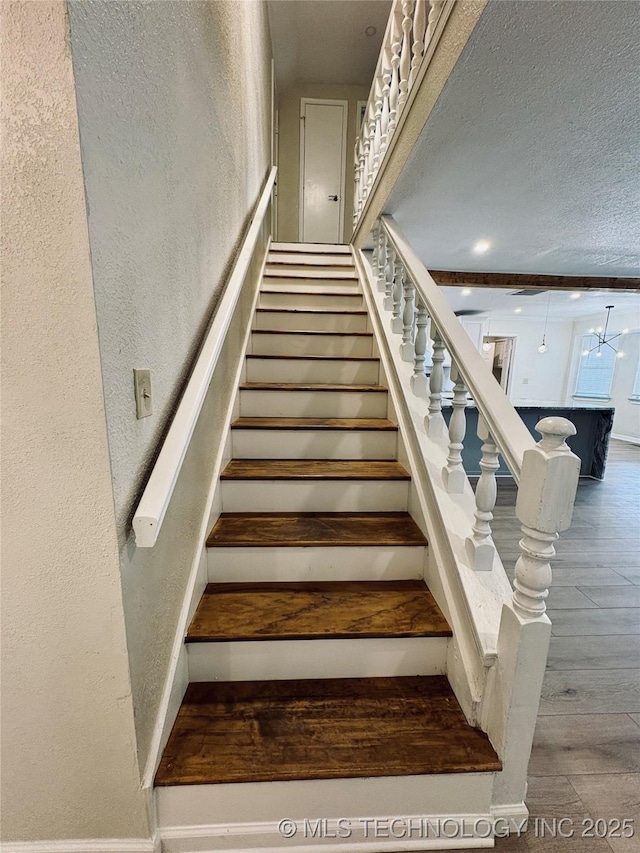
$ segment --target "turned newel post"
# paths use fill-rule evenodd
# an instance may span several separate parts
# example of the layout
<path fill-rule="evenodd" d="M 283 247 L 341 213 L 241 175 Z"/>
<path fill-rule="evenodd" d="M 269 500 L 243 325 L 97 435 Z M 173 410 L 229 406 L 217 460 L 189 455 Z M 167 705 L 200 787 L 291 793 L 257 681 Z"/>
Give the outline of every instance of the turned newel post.
<path fill-rule="evenodd" d="M 482 441 L 482 455 L 480 463 L 481 474 L 476 486 L 475 496 L 476 502 L 475 521 L 473 527 L 473 537 L 467 538 L 467 548 L 473 568 L 478 571 L 492 571 L 495 549 L 491 537 L 492 532 L 491 525 L 497 494 L 496 472 L 500 466 L 498 458 L 499 452 L 490 432 L 487 423 L 478 411 L 477 435 Z"/>
<path fill-rule="evenodd" d="M 425 419 L 425 427 L 428 436 L 433 439 L 442 437 L 444 433 L 445 422 L 441 412 L 442 404 L 442 393 L 444 382 L 444 372 L 443 363 L 445 359 L 444 351 L 445 347 L 439 333 L 432 322 L 431 326 L 433 346 L 432 357 L 432 366 L 429 381 L 429 401 L 428 413 Z"/>
<path fill-rule="evenodd" d="M 416 311 L 416 330 L 414 348 L 414 363 L 413 374 L 410 381 L 410 385 L 413 393 L 420 397 L 426 397 L 428 389 L 427 378 L 425 372 L 425 358 L 427 346 L 427 333 L 426 329 L 428 321 L 428 313 L 426 308 L 420 297 L 418 297 Z"/>
<path fill-rule="evenodd" d="M 414 334 L 415 310 L 415 287 L 407 272 L 405 270 L 404 283 L 404 306 L 402 318 L 403 326 L 402 331 L 403 339 L 400 350 L 402 361 L 413 362 L 414 358 L 414 346 L 413 342 Z"/>
<path fill-rule="evenodd" d="M 462 454 L 464 438 L 466 430 L 466 416 L 465 411 L 467 404 L 467 391 L 465 383 L 456 365 L 452 363 L 451 370 L 451 378 L 454 384 L 452 405 L 453 409 L 449 424 L 449 452 L 447 458 L 447 463 L 442 470 L 444 486 L 449 494 L 459 494 L 463 492 L 466 475 L 462 461 Z"/>
<path fill-rule="evenodd" d="M 523 539 L 519 542 L 521 554 L 515 566 L 513 608 L 519 615 L 529 618 L 537 618 L 543 615 L 546 609 L 545 601 L 552 578 L 550 562 L 555 554 L 554 543 L 560 533 L 570 526 L 580 470 L 580 460 L 566 444 L 566 439 L 576 433 L 575 426 L 565 418 L 549 417 L 541 420 L 535 428 L 543 437 L 535 446 L 524 453 L 516 506 L 516 515 L 522 525 Z"/>

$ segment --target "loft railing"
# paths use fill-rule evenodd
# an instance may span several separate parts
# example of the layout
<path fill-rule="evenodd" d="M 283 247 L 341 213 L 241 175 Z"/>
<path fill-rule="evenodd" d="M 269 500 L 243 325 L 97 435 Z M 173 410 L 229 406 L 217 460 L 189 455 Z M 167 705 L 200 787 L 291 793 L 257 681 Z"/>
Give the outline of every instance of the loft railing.
<path fill-rule="evenodd" d="M 253 213 L 253 217 L 221 300 L 183 395 L 133 518 L 133 525 L 137 547 L 154 547 L 164 519 L 216 366 L 251 263 L 260 233 L 271 199 L 277 168 L 273 167 L 267 178 L 264 188 Z"/>
<path fill-rule="evenodd" d="M 411 419 L 426 477 L 432 479 L 431 500 L 438 508 L 423 506 L 424 515 L 435 519 L 432 540 L 452 568 L 449 578 L 457 579 L 461 593 L 458 624 L 454 629 L 463 655 L 464 635 L 471 637 L 467 651 L 471 717 L 487 731 L 506 767 L 494 792 L 494 805 L 509 808 L 524 801 L 527 768 L 546 662 L 551 628 L 545 602 L 552 579 L 551 564 L 558 535 L 570 526 L 581 463 L 565 442 L 576 430 L 570 421 L 557 417 L 544 418 L 535 426 L 542 438 L 536 443 L 425 267 L 391 216 L 383 216 L 374 226 L 371 276 L 364 277 L 391 362 L 392 371 Z M 515 510 L 522 532 L 511 592 L 492 538 L 492 522 L 497 492 L 496 472 L 501 454 L 518 487 Z M 478 435 L 482 442 L 481 472 L 474 495 L 462 461 L 469 394 L 478 411 Z M 453 389 L 448 426 L 443 415 L 446 352 L 450 358 Z M 363 254 L 355 254 L 362 273 L 365 268 Z M 457 592 L 450 592 L 449 604 L 456 607 Z M 429 354 L 430 370 L 424 367 Z"/>
<path fill-rule="evenodd" d="M 368 100 L 360 133 L 355 145 L 355 179 L 353 223 L 355 228 L 363 212 L 386 155 L 391 149 L 409 108 L 411 100 L 423 77 L 447 16 L 455 0 L 394 0 Z"/>

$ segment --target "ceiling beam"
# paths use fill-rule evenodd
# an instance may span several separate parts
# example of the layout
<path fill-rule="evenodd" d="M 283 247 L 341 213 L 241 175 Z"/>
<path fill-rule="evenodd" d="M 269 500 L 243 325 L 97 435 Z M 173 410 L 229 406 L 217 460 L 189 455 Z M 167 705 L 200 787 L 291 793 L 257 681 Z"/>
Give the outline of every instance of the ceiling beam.
<path fill-rule="evenodd" d="M 640 278 L 547 275 L 450 271 L 430 270 L 430 274 L 439 285 L 446 286 L 498 288 L 516 290 L 524 289 L 563 290 L 573 291 L 582 290 L 612 290 L 635 291 L 640 290 Z"/>

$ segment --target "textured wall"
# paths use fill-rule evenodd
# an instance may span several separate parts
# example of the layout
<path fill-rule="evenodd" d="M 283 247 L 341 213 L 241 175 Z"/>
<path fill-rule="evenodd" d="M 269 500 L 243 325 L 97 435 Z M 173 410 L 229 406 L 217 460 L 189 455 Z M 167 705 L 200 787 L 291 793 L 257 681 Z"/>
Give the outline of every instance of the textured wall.
<path fill-rule="evenodd" d="M 153 550 L 136 550 L 128 523 L 209 319 L 216 306 L 234 254 L 267 175 L 270 149 L 270 51 L 266 12 L 263 2 L 70 2 L 71 33 L 109 439 L 137 737 L 141 765 L 145 765 L 198 532 L 239 345 L 238 331 L 224 357 L 199 423 L 159 540 Z M 151 368 L 154 403 L 154 416 L 137 422 L 132 389 L 132 368 Z"/>
<path fill-rule="evenodd" d="M 66 6 L 61 2 L 2 3 L 3 152 L 2 173 L 3 444 L 2 733 L 2 836 L 6 841 L 148 836 L 146 811 L 139 785 L 106 430 Z"/>
<path fill-rule="evenodd" d="M 299 228 L 300 148 L 300 99 L 304 97 L 348 100 L 347 154 L 345 207 L 343 240 L 348 244 L 352 232 L 353 198 L 353 152 L 357 133 L 356 124 L 357 100 L 367 100 L 370 86 L 343 86 L 311 84 L 292 87 L 280 95 L 279 103 L 278 218 L 278 239 L 284 241 L 297 241 Z"/>

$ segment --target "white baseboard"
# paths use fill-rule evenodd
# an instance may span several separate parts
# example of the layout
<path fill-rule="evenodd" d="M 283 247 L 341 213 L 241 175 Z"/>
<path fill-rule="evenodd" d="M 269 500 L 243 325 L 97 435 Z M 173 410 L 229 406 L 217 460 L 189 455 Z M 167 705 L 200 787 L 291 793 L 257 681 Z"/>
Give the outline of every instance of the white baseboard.
<path fill-rule="evenodd" d="M 220 849 L 228 853 L 275 853 L 280 850 L 292 853 L 307 853 L 311 849 L 329 853 L 348 851 L 352 853 L 383 853 L 387 852 L 494 848 L 493 818 L 489 815 L 442 815 L 436 816 L 414 815 L 358 818 L 300 820 L 296 821 L 237 823 L 167 827 L 161 830 L 163 853 L 214 853 Z M 279 829 L 283 824 L 287 828 L 295 826 L 295 832 L 289 839 Z"/>
<path fill-rule="evenodd" d="M 3 853 L 160 853 L 160 837 L 156 840 L 143 838 L 123 839 L 73 839 L 58 841 L 39 841 L 3 842 L 0 848 Z"/>
<path fill-rule="evenodd" d="M 610 436 L 611 438 L 636 445 L 640 445 L 640 438 L 611 432 Z"/>

